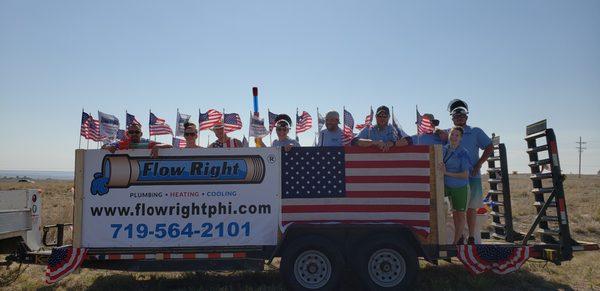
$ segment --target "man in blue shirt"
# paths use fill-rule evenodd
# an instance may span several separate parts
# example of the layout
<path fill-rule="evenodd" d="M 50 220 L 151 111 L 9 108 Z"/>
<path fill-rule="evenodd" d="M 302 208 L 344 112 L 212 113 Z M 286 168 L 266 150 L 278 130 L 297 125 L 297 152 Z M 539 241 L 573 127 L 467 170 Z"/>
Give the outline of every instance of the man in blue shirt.
<path fill-rule="evenodd" d="M 464 131 L 461 142 L 461 146 L 467 150 L 472 167 L 469 179 L 470 192 L 467 213 L 467 223 L 469 230 L 469 243 L 473 243 L 475 230 L 477 209 L 483 206 L 483 193 L 480 169 L 483 164 L 493 152 L 493 145 L 489 136 L 481 129 L 477 127 L 471 127 L 467 125 L 468 113 L 468 107 L 465 101 L 457 99 L 451 101 L 448 107 L 454 125 L 462 127 Z M 447 141 L 447 133 L 440 135 L 443 141 Z M 480 157 L 479 154 L 480 149 L 484 151 Z"/>
<path fill-rule="evenodd" d="M 398 146 L 405 146 L 409 144 L 408 138 L 399 138 L 396 129 L 389 125 L 390 113 L 389 108 L 385 106 L 380 106 L 376 112 L 376 125 L 371 127 L 364 128 L 352 141 L 352 145 L 364 147 L 376 146 L 383 151 L 388 151 L 391 147 Z"/>
<path fill-rule="evenodd" d="M 320 131 L 319 134 L 317 146 L 322 146 L 328 147 L 332 146 L 343 146 L 343 131 L 339 128 L 338 124 L 340 123 L 339 118 L 339 113 L 336 111 L 329 111 L 325 117 L 325 124 L 326 128 Z"/>
<path fill-rule="evenodd" d="M 427 145 L 444 144 L 439 134 L 438 130 L 435 129 L 439 124 L 439 120 L 435 119 L 433 114 L 425 113 L 427 114 L 423 114 L 423 118 L 430 120 L 432 126 L 432 130 L 428 132 L 421 134 L 413 135 L 411 138 L 413 144 L 418 145 Z"/>

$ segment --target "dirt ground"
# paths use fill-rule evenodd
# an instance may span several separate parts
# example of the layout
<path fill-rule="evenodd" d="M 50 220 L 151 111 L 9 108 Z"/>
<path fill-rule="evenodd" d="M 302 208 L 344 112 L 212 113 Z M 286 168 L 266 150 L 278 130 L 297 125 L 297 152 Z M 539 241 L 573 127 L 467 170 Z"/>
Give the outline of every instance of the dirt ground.
<path fill-rule="evenodd" d="M 71 274 L 54 286 L 47 287 L 43 285 L 44 266 L 29 266 L 17 280 L 0 289 L 13 290 L 47 289 L 68 290 L 104 290 L 108 289 L 121 290 L 279 290 L 283 289 L 276 262 L 271 266 L 267 266 L 265 272 L 194 272 L 138 273 L 90 270 L 85 269 L 77 274 Z M 589 290 L 600 289 L 600 251 L 594 252 L 576 253 L 574 259 L 559 266 L 536 260 L 529 260 L 522 269 L 512 274 L 501 276 L 493 274 L 487 274 L 475 277 L 468 274 L 459 261 L 455 260 L 450 263 L 444 262 L 437 266 L 422 262 L 415 289 L 420 290 Z M 600 242 L 600 176 L 584 176 L 579 179 L 574 175 L 568 175 L 565 181 L 566 200 L 572 235 L 576 240 Z M 43 190 L 42 224 L 52 224 L 72 221 L 72 181 L 38 180 L 35 184 L 17 183 L 13 180 L 0 180 L 0 190 L 34 188 L 39 188 Z M 527 175 L 510 175 L 514 221 L 516 230 L 526 232 L 534 217 L 533 196 L 530 192 L 531 183 Z M 343 283 L 343 290 L 356 290 L 357 281 L 350 273 Z M 0 270 L 0 284 L 17 268 L 13 264 L 12 268 Z"/>

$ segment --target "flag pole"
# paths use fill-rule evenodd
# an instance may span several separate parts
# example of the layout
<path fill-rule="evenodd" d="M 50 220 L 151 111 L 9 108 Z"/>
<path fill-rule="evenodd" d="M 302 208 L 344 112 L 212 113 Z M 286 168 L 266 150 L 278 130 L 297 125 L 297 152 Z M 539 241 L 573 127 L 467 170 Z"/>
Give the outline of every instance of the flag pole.
<path fill-rule="evenodd" d="M 345 119 L 346 114 L 345 116 L 346 109 L 345 111 L 345 106 L 343 106 L 343 114 L 342 118 L 343 116 L 342 127 L 342 146 L 345 146 L 344 142 L 345 132 L 345 124 L 346 126 Z"/>
<path fill-rule="evenodd" d="M 81 123 L 80 125 L 80 129 L 79 142 L 79 148 L 78 146 L 79 150 L 81 147 Z M 83 118 L 84 109 L 82 106 L 82 116 Z"/>
<path fill-rule="evenodd" d="M 298 106 L 296 109 L 296 118 L 295 122 L 296 120 L 295 133 L 296 137 L 295 138 L 297 142 L 298 140 L 297 126 L 298 116 Z"/>
<path fill-rule="evenodd" d="M 248 133 L 249 133 L 248 139 L 249 138 L 251 137 L 250 134 L 252 123 L 252 111 L 250 111 L 250 116 Z M 255 140 L 255 144 L 256 146 L 256 142 Z M 248 142 L 249 144 L 249 141 Z"/>
<path fill-rule="evenodd" d="M 199 147 L 200 145 L 200 122 L 198 119 L 197 134 L 197 141 L 196 141 Z M 199 120 L 200 118 L 201 111 L 200 108 L 198 109 L 199 115 Z"/>
<path fill-rule="evenodd" d="M 224 137 L 227 133 L 225 129 L 225 121 L 224 123 L 225 115 L 225 108 L 222 108 L 222 117 L 223 131 L 223 135 Z M 224 144 L 225 139 L 223 142 Z"/>
<path fill-rule="evenodd" d="M 418 128 L 419 128 L 418 119 L 419 121 L 420 114 L 418 110 L 418 105 L 416 105 L 417 121 L 415 124 L 416 124 L 417 130 L 417 143 L 420 144 L 420 136 Z"/>
<path fill-rule="evenodd" d="M 269 144 L 272 145 L 272 130 L 269 130 Z M 270 110 L 268 107 L 268 116 L 270 119 Z M 270 121 L 269 119 L 269 127 L 271 126 Z"/>
<path fill-rule="evenodd" d="M 316 110 L 317 108 L 317 125 L 315 133 L 315 140 L 316 140 L 319 134 L 320 129 L 321 129 L 319 125 L 319 121 L 320 117 L 319 113 L 319 109 L 317 106 Z M 313 146 L 316 146 L 316 142 L 313 142 Z"/>

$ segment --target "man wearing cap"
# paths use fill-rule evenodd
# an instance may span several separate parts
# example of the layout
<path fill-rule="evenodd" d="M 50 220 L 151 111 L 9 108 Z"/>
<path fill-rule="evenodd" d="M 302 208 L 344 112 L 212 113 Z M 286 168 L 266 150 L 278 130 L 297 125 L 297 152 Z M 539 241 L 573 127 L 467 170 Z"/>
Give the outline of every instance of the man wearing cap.
<path fill-rule="evenodd" d="M 280 114 L 275 118 L 275 122 L 276 126 L 275 125 L 276 133 L 278 138 L 272 142 L 272 147 L 283 147 L 285 151 L 289 151 L 293 147 L 300 147 L 299 142 L 293 139 L 290 139 L 288 135 L 291 127 L 291 117 L 285 114 Z"/>
<path fill-rule="evenodd" d="M 325 124 L 326 128 L 320 131 L 319 134 L 318 141 L 317 145 L 322 147 L 341 146 L 343 145 L 343 131 L 339 128 L 338 124 L 340 123 L 339 118 L 339 113 L 336 111 L 329 111 L 325 117 Z"/>
<path fill-rule="evenodd" d="M 469 230 L 469 236 L 468 243 L 473 245 L 476 225 L 476 211 L 483 206 L 483 192 L 481 178 L 480 169 L 483 164 L 493 152 L 493 146 L 492 141 L 483 130 L 477 127 L 471 127 L 467 125 L 468 113 L 468 108 L 467 103 L 459 99 L 454 99 L 449 103 L 448 108 L 454 125 L 462 127 L 464 131 L 461 142 L 461 146 L 467 150 L 470 163 L 473 167 L 469 176 L 469 189 L 470 189 L 467 213 L 467 222 Z M 442 140 L 447 141 L 447 134 L 440 134 Z M 480 157 L 479 154 L 480 149 L 484 151 Z"/>
<path fill-rule="evenodd" d="M 243 143 L 237 139 L 228 137 L 224 130 L 224 126 L 223 122 L 216 123 L 211 129 L 215 134 L 217 140 L 209 145 L 209 148 L 235 148 L 244 147 Z"/>
<path fill-rule="evenodd" d="M 150 149 L 152 157 L 158 157 L 158 150 L 161 148 L 172 148 L 172 146 L 168 144 L 163 144 L 141 138 L 142 136 L 141 125 L 136 123 L 132 123 L 128 128 L 126 134 L 127 138 L 116 143 L 104 145 L 103 144 L 102 149 L 105 149 L 112 153 L 113 153 L 117 150 L 140 149 Z"/>
<path fill-rule="evenodd" d="M 421 134 L 413 135 L 411 138 L 413 144 L 418 145 L 426 145 L 445 144 L 440 135 L 439 131 L 435 128 L 439 125 L 439 120 L 435 119 L 434 115 L 429 113 L 425 113 L 427 114 L 423 114 L 423 119 L 428 119 L 432 125 L 431 130 L 428 130 Z"/>
<path fill-rule="evenodd" d="M 352 141 L 352 145 L 364 147 L 376 146 L 383 151 L 388 151 L 391 147 L 398 146 L 405 146 L 409 144 L 409 140 L 406 138 L 399 138 L 396 129 L 389 125 L 390 113 L 389 108 L 385 106 L 380 106 L 376 112 L 376 125 L 371 127 L 364 128 Z"/>

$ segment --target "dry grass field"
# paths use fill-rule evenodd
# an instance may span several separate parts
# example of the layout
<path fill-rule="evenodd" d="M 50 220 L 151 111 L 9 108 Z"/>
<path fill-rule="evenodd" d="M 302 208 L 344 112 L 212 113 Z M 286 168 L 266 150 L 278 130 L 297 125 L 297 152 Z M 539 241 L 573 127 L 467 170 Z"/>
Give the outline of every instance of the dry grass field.
<path fill-rule="evenodd" d="M 108 289 L 119 290 L 279 290 L 283 289 L 280 277 L 276 266 L 268 266 L 266 271 L 257 273 L 251 272 L 219 272 L 135 273 L 89 270 L 85 269 L 78 274 L 72 274 L 51 288 L 43 286 L 43 266 L 29 266 L 24 273 L 12 284 L 1 288 L 11 290 L 51 289 L 64 290 L 104 290 Z M 457 260 L 436 267 L 421 261 L 421 269 L 415 290 L 600 290 L 600 252 L 596 252 L 576 253 L 574 259 L 559 266 L 530 259 L 521 270 L 512 274 L 501 276 L 490 274 L 474 277 L 470 275 Z M 600 176 L 585 176 L 579 179 L 575 176 L 568 176 L 565 182 L 566 198 L 572 233 L 576 240 L 600 242 Z M 49 224 L 72 221 L 72 183 L 65 181 L 37 181 L 35 185 L 6 181 L 0 181 L 0 190 L 30 188 L 34 187 L 43 189 L 43 224 Z M 534 216 L 533 197 L 529 191 L 531 185 L 527 175 L 511 175 L 512 202 L 516 228 L 525 233 Z M 348 275 L 343 284 L 343 290 L 356 290 L 352 286 L 358 285 L 353 276 Z M 15 266 L 8 270 L 1 269 L 0 278 L 7 275 Z"/>

